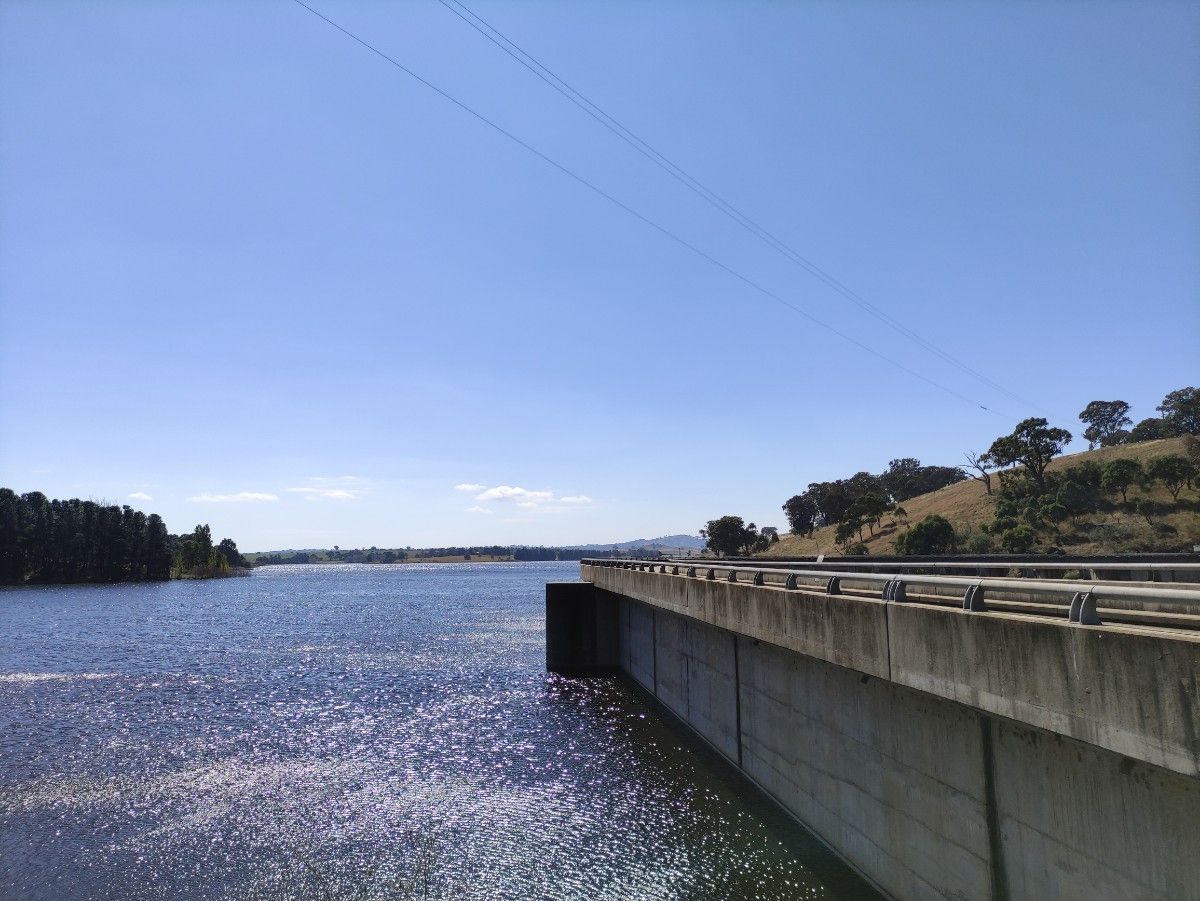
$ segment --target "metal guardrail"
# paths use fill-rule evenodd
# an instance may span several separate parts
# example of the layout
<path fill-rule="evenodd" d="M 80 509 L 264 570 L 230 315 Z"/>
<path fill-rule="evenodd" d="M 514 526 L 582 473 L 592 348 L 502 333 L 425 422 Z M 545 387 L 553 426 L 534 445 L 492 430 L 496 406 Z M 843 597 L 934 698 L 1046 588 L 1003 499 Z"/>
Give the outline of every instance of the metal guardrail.
<path fill-rule="evenodd" d="M 788 590 L 822 590 L 827 594 L 858 594 L 850 585 L 866 583 L 871 593 L 883 600 L 899 603 L 914 600 L 944 604 L 952 600 L 947 594 L 920 595 L 914 588 L 953 589 L 961 594 L 961 608 L 971 612 L 987 612 L 991 600 L 999 609 L 1054 615 L 1044 608 L 1057 604 L 1059 616 L 1064 607 L 1069 621 L 1086 625 L 1102 625 L 1099 610 L 1105 601 L 1117 604 L 1107 614 L 1122 622 L 1178 628 L 1200 629 L 1200 599 L 1200 588 L 1153 586 L 1052 579 L 979 577 L 885 573 L 738 564 L 583 559 L 581 564 L 602 567 L 631 569 L 710 580 L 742 581 L 744 575 L 750 585 L 773 585 Z M 1167 612 L 1129 608 L 1130 601 L 1166 607 Z M 1028 597 L 1016 600 L 1002 596 L 1014 593 Z M 1171 613 L 1171 607 L 1180 607 L 1187 612 Z"/>
<path fill-rule="evenodd" d="M 848 570 L 873 572 L 930 570 L 999 571 L 1032 571 L 1112 573 L 1147 573 L 1154 582 L 1157 575 L 1165 574 L 1186 573 L 1196 582 L 1200 582 L 1200 561 L 1128 561 L 1124 562 L 1081 559 L 1056 559 L 981 561 L 922 561 L 852 560 L 844 557 L 826 561 L 809 560 L 799 561 L 757 559 L 752 563 L 739 559 L 721 563 L 711 558 L 690 558 L 670 558 L 671 563 L 686 563 L 692 566 L 727 565 L 750 565 L 776 569 L 800 568 L 843 571 Z"/>

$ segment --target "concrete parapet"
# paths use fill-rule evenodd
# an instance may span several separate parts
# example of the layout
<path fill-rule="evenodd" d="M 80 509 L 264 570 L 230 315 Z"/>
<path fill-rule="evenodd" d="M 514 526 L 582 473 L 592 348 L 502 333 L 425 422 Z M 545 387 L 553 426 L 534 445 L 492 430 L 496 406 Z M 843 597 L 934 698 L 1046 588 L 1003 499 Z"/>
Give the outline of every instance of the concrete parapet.
<path fill-rule="evenodd" d="M 1200 635 L 1113 626 L 1083 626 L 1017 614 L 977 613 L 915 605 L 892 605 L 889 611 L 890 670 L 893 681 L 1191 776 L 1200 776 Z"/>

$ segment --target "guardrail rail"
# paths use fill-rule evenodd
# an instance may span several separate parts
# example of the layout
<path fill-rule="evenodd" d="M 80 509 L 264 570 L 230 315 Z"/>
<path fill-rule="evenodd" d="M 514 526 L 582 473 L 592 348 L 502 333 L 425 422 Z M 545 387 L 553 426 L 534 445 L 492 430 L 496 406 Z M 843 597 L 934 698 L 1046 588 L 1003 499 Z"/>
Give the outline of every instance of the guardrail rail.
<path fill-rule="evenodd" d="M 875 598 L 896 603 L 919 603 L 961 607 L 965 612 L 1006 612 L 1065 619 L 1081 625 L 1099 626 L 1107 622 L 1175 629 L 1200 630 L 1200 589 L 1187 583 L 1134 584 L 1116 581 L 977 576 L 931 575 L 905 571 L 877 573 L 844 568 L 792 568 L 775 565 L 686 561 L 649 561 L 584 558 L 582 565 L 630 569 L 679 577 L 740 582 L 797 591 Z"/>

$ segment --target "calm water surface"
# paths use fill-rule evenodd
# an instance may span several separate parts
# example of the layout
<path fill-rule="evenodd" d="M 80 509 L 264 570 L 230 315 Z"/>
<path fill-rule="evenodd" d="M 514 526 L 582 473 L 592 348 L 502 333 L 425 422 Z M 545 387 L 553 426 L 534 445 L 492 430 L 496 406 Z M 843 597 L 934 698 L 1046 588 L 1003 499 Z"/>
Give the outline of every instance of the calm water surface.
<path fill-rule="evenodd" d="M 860 898 L 870 894 L 857 878 L 623 682 L 609 679 L 567 680 L 544 673 L 543 610 L 545 581 L 578 577 L 575 563 L 270 567 L 247 578 L 132 586 L 78 586 L 0 591 L 0 896 L 8 898 Z"/>

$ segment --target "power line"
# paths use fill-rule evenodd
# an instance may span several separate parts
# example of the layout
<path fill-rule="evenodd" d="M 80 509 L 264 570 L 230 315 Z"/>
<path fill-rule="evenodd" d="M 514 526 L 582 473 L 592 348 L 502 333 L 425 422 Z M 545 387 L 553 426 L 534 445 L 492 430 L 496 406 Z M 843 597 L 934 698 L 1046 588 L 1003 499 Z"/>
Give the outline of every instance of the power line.
<path fill-rule="evenodd" d="M 558 162 L 494 121 L 466 104 L 406 66 L 377 47 L 323 14 L 302 0 L 293 1 L 330 26 L 481 122 L 488 126 L 570 178 L 660 233 L 756 291 L 807 319 L 819 327 L 898 369 L 970 405 L 996 415 L 996 411 L 950 387 L 932 379 L 896 360 L 883 354 L 795 305 L 776 293 L 754 281 L 625 203 L 569 168 Z"/>
<path fill-rule="evenodd" d="M 966 364 L 865 299 L 785 243 L 683 169 L 588 98 L 459 0 L 437 0 L 445 7 L 524 67 L 634 149 L 712 206 L 847 300 L 928 351 L 992 388 L 1031 408 L 1037 406 Z"/>

